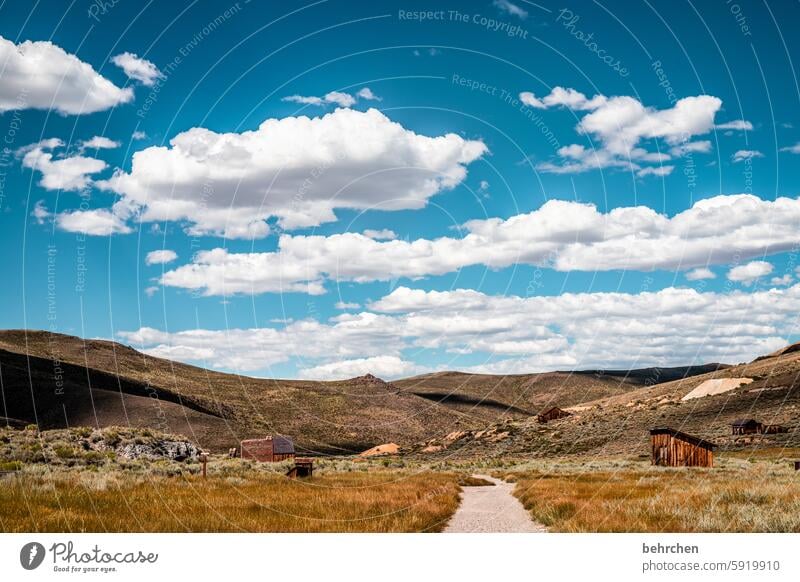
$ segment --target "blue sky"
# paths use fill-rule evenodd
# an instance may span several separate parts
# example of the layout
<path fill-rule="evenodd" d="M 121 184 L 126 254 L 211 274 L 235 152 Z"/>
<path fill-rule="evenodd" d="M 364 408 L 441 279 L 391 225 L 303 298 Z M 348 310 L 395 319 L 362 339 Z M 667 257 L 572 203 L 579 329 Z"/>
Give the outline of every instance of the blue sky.
<path fill-rule="evenodd" d="M 792 3 L 559 3 L 511 1 L 354 3 L 333 0 L 316 2 L 41 2 L 0 4 L 0 127 L 4 146 L 0 169 L 0 209 L 7 281 L 0 289 L 3 328 L 48 329 L 81 336 L 118 339 L 148 352 L 213 368 L 262 376 L 339 378 L 368 372 L 394 377 L 442 369 L 508 372 L 746 360 L 796 339 L 800 205 L 797 199 L 800 90 L 793 66 L 799 48 L 786 23 L 797 22 L 799 7 Z"/>

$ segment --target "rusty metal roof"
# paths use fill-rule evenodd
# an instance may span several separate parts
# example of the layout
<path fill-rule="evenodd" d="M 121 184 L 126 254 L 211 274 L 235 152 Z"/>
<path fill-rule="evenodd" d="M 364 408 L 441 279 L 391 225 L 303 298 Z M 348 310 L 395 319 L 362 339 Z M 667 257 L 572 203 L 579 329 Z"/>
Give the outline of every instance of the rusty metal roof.
<path fill-rule="evenodd" d="M 735 420 L 732 424 L 732 426 L 746 426 L 752 424 L 761 424 L 760 422 L 754 419 L 750 418 L 746 419 L 739 419 Z"/>
<path fill-rule="evenodd" d="M 295 451 L 293 443 L 291 439 L 287 437 L 281 436 L 274 436 L 272 440 L 273 440 L 273 454 L 294 454 Z"/>
<path fill-rule="evenodd" d="M 716 448 L 717 445 L 700 437 L 698 437 L 684 433 L 675 429 L 667 427 L 656 427 L 650 430 L 650 435 L 667 434 L 695 445 L 712 449 Z"/>

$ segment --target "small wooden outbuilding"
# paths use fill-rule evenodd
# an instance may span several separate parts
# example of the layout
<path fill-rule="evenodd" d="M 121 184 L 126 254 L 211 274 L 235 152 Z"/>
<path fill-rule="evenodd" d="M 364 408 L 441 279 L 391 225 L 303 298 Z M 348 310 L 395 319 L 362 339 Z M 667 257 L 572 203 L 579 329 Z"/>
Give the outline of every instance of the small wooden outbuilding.
<path fill-rule="evenodd" d="M 713 467 L 713 451 L 716 445 L 701 438 L 690 435 L 671 428 L 663 427 L 650 429 L 652 462 L 653 465 L 677 467 Z"/>
<path fill-rule="evenodd" d="M 313 459 L 309 458 L 297 458 L 293 467 L 288 470 L 286 476 L 292 479 L 297 478 L 309 478 L 313 476 Z"/>
<path fill-rule="evenodd" d="M 761 422 L 751 418 L 745 418 L 734 421 L 731 425 L 733 435 L 758 434 L 763 433 L 763 426 Z"/>
<path fill-rule="evenodd" d="M 289 437 L 275 435 L 277 436 L 268 436 L 262 439 L 250 439 L 241 441 L 241 459 L 251 459 L 263 462 L 278 462 L 289 459 L 295 458 L 295 449 L 292 441 Z"/>
<path fill-rule="evenodd" d="M 787 433 L 788 429 L 787 427 L 779 424 L 763 424 L 763 434 L 772 434 Z"/>
<path fill-rule="evenodd" d="M 544 411 L 537 415 L 537 421 L 541 423 L 546 423 L 550 421 L 570 416 L 571 413 L 555 406 L 549 409 Z"/>

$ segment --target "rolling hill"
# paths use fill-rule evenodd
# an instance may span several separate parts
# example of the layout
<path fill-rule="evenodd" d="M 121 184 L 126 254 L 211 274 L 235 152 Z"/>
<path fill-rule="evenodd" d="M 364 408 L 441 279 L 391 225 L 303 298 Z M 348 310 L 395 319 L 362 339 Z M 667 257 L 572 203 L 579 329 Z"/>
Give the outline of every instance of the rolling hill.
<path fill-rule="evenodd" d="M 617 371 L 558 372 L 538 374 L 495 376 L 447 372 L 416 377 L 389 383 L 369 375 L 348 380 L 329 382 L 265 379 L 222 373 L 146 355 L 119 343 L 38 331 L 0 330 L 0 376 L 3 398 L 0 413 L 11 424 L 38 424 L 43 429 L 84 426 L 102 427 L 114 425 L 147 428 L 184 435 L 208 450 L 225 451 L 243 439 L 278 433 L 292 436 L 304 451 L 331 454 L 358 452 L 391 441 L 407 447 L 455 431 L 479 430 L 497 423 L 529 423 L 530 416 L 549 406 L 571 406 L 586 402 L 625 402 L 646 390 L 662 390 L 661 385 L 648 389 L 641 386 L 718 369 L 718 365 L 703 367 Z"/>
<path fill-rule="evenodd" d="M 645 455 L 649 453 L 649 429 L 656 426 L 668 426 L 715 442 L 723 450 L 735 450 L 755 447 L 800 447 L 800 343 L 748 363 L 726 367 L 694 376 L 636 388 L 581 403 L 567 408 L 573 414 L 566 418 L 542 424 L 531 418 L 496 424 L 479 431 L 460 431 L 420 444 L 417 450 L 455 457 L 476 456 L 544 457 L 566 455 L 596 456 Z M 731 434 L 731 422 L 741 418 L 754 418 L 763 423 L 783 425 L 787 432 L 777 434 L 736 436 Z M 747 379 L 736 387 L 717 394 L 686 398 L 690 393 L 703 395 L 707 380 Z"/>
<path fill-rule="evenodd" d="M 472 422 L 470 417 L 400 390 L 372 376 L 343 381 L 323 382 L 258 379 L 212 371 L 146 355 L 122 344 L 51 333 L 13 330 L 0 332 L 0 375 L 3 397 L 1 412 L 12 424 L 35 423 L 43 429 L 82 425 L 100 427 L 112 425 L 155 428 L 161 431 L 185 435 L 209 450 L 224 451 L 246 438 L 278 433 L 292 435 L 298 445 L 309 451 L 328 453 L 358 452 L 384 442 L 412 443 Z"/>
<path fill-rule="evenodd" d="M 689 377 L 725 368 L 721 363 L 708 365 L 667 368 L 651 368 L 632 370 L 591 370 L 572 372 L 556 372 L 510 375 L 471 374 L 458 372 L 442 372 L 412 377 L 394 382 L 402 390 L 462 412 L 468 412 L 489 420 L 500 414 L 514 418 L 525 418 L 553 406 L 566 407 L 609 396 L 626 394 L 643 386 Z"/>

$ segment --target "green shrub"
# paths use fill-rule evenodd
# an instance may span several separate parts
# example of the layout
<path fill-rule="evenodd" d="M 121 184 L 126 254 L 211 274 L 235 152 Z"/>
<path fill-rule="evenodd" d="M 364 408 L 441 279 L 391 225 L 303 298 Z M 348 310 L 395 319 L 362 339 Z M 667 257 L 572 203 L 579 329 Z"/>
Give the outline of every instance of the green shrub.
<path fill-rule="evenodd" d="M 4 462 L 0 462 L 0 471 L 17 471 L 22 469 L 23 465 L 22 461 L 6 461 Z"/>
<path fill-rule="evenodd" d="M 53 451 L 58 458 L 63 459 L 69 459 L 75 457 L 75 451 L 72 447 L 64 445 L 58 445 L 53 447 Z"/>

